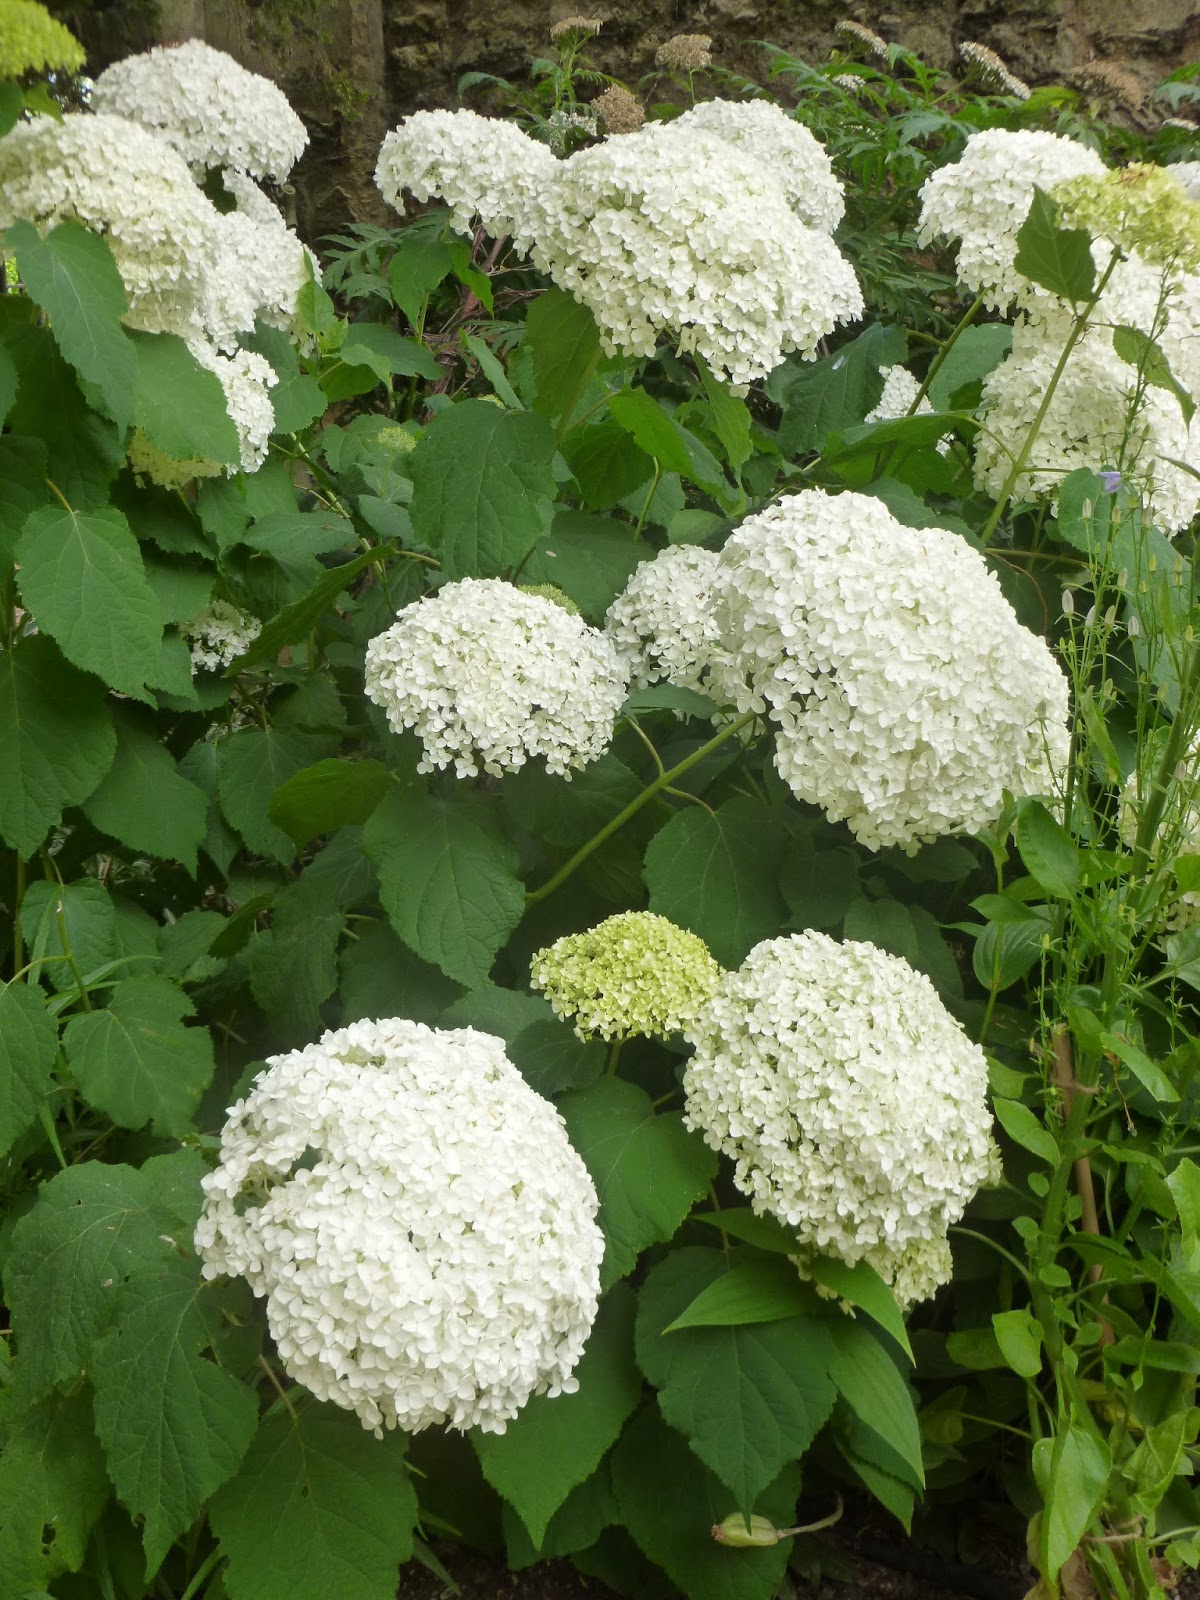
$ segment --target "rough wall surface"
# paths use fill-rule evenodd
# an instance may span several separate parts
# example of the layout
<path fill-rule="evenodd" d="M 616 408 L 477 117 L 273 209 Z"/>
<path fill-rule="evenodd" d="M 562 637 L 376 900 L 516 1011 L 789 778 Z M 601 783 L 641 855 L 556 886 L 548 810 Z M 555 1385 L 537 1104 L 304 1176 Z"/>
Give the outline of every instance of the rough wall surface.
<path fill-rule="evenodd" d="M 309 125 L 314 141 L 297 174 L 299 226 L 311 239 L 347 220 L 386 222 L 389 216 L 371 182 L 376 152 L 385 131 L 413 108 L 455 104 L 459 75 L 473 68 L 520 80 L 533 57 L 546 51 L 551 24 L 567 15 L 603 16 L 605 25 L 589 51 L 596 64 L 634 87 L 651 73 L 656 46 L 675 32 L 707 32 L 720 64 L 762 80 L 766 62 L 754 41 L 767 40 L 815 63 L 827 58 L 837 21 L 850 17 L 911 48 L 934 65 L 949 66 L 963 40 L 976 40 L 995 48 L 1018 74 L 1034 84 L 1059 80 L 1091 60 L 1118 63 L 1149 89 L 1180 64 L 1200 59 L 1200 0 L 937 0 L 884 0 L 878 11 L 861 0 L 161 0 L 148 43 L 198 35 L 279 81 Z M 110 9 L 83 27 L 97 67 L 119 35 Z M 118 55 L 131 47 L 123 35 Z"/>

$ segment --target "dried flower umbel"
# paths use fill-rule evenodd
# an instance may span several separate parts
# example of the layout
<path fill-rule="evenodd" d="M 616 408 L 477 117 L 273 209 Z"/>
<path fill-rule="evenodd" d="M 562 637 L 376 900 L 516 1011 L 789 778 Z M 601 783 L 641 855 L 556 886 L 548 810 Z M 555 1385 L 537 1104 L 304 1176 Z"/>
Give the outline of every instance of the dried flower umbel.
<path fill-rule="evenodd" d="M 641 103 L 631 92 L 619 85 L 613 83 L 590 103 L 604 132 L 609 135 L 618 135 L 634 132 L 645 123 L 645 112 Z"/>
<path fill-rule="evenodd" d="M 657 48 L 655 55 L 655 66 L 667 71 L 690 73 L 706 69 L 712 62 L 711 48 L 712 37 L 702 34 L 676 34 Z"/>
<path fill-rule="evenodd" d="M 579 40 L 596 36 L 602 28 L 603 20 L 579 15 L 572 15 L 555 22 L 550 29 L 550 37 L 556 44 L 570 38 Z"/>

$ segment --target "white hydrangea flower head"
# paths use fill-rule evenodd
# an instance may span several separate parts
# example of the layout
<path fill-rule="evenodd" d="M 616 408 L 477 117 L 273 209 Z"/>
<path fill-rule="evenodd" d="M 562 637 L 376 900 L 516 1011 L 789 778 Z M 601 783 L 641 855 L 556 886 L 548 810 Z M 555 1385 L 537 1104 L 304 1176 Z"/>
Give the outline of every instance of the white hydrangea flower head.
<path fill-rule="evenodd" d="M 1170 536 L 1188 527 L 1200 505 L 1200 483 L 1172 460 L 1200 462 L 1200 421 L 1186 422 L 1175 394 L 1156 387 L 1145 388 L 1132 420 L 1138 370 L 1115 354 L 1110 326 L 1089 328 L 1075 345 L 1057 385 L 1014 494 L 1019 498 L 1054 493 L 1064 478 L 1077 468 L 1117 468 L 1138 487 L 1157 526 Z M 1040 408 L 1074 321 L 1069 310 L 1046 301 L 1016 320 L 1012 350 L 984 381 L 981 414 L 986 422 L 977 439 L 974 471 L 976 486 L 998 497 Z"/>
<path fill-rule="evenodd" d="M 242 612 L 228 601 L 215 598 L 204 611 L 180 626 L 180 633 L 189 646 L 193 673 L 200 670 L 219 671 L 243 654 L 261 631 L 262 624 L 258 619 Z"/>
<path fill-rule="evenodd" d="M 554 183 L 560 163 L 547 145 L 529 137 L 511 121 L 485 117 L 468 110 L 414 112 L 383 139 L 374 179 L 385 201 L 402 211 L 402 193 L 407 190 L 420 201 L 440 199 L 449 207 L 453 225 L 458 232 L 470 233 L 478 220 L 492 236 L 512 235 L 514 248 L 527 250 L 536 192 L 544 185 Z"/>
<path fill-rule="evenodd" d="M 696 1048 L 684 1071 L 685 1122 L 734 1163 L 734 1182 L 759 1214 L 767 1213 L 792 1228 L 808 1251 L 854 1264 L 867 1258 L 905 1300 L 930 1291 L 949 1274 L 944 1251 L 947 1227 L 958 1220 L 978 1188 L 996 1177 L 997 1157 L 991 1134 L 985 1057 L 946 1010 L 929 980 L 902 960 L 862 941 L 841 943 L 811 931 L 760 943 L 736 972 L 728 974 L 686 1035 Z"/>
<path fill-rule="evenodd" d="M 568 935 L 535 953 L 531 962 L 531 986 L 545 993 L 558 1017 L 572 1020 L 579 1038 L 625 1039 L 635 1036 L 668 1037 L 686 1027 L 714 994 L 722 972 L 702 938 L 647 910 L 615 914 L 585 932 Z"/>
<path fill-rule="evenodd" d="M 712 670 L 722 651 L 716 594 L 722 578 L 720 555 L 699 546 L 671 545 L 637 567 L 622 593 L 612 602 L 604 622 L 607 633 L 630 671 L 631 687 L 639 689 L 660 681 L 706 693 L 713 693 Z"/>
<path fill-rule="evenodd" d="M 506 1056 L 502 1040 L 470 1029 L 446 1031 L 399 1019 L 355 1023 L 297 1051 L 272 1058 L 225 1122 L 219 1166 L 204 1179 L 205 1202 L 194 1238 L 206 1278 L 240 1274 L 264 1298 L 269 1328 L 287 1371 L 319 1398 L 355 1412 L 366 1429 L 415 1432 L 438 1423 L 499 1433 L 533 1395 L 574 1392 L 573 1373 L 595 1318 L 603 1244 L 595 1188 L 555 1109 L 528 1086 Z"/>
<path fill-rule="evenodd" d="M 196 478 L 257 471 L 266 459 L 275 413 L 268 391 L 279 382 L 276 372 L 264 358 L 254 352 L 238 351 L 227 357 L 201 338 L 187 341 L 198 362 L 221 379 L 227 410 L 239 433 L 240 460 L 224 465 L 211 458 L 174 459 L 150 444 L 141 429 L 134 428 L 127 446 L 128 461 L 135 472 L 166 488 L 179 488 Z"/>
<path fill-rule="evenodd" d="M 565 776 L 597 759 L 611 743 L 615 721 L 626 694 L 627 670 L 607 636 L 553 601 L 497 579 L 464 579 L 410 604 L 400 612 L 396 623 L 366 646 L 366 695 L 383 708 L 394 731 L 415 730 L 424 748 L 421 772 L 454 766 L 458 778 L 516 770 L 528 760 L 544 756 L 548 772 Z"/>
<path fill-rule="evenodd" d="M 1172 163 L 1167 169 L 1170 174 L 1180 185 L 1191 200 L 1200 200 L 1200 161 L 1192 160 Z"/>
<path fill-rule="evenodd" d="M 660 332 L 670 331 L 682 351 L 696 351 L 738 388 L 768 374 L 790 349 L 815 357 L 819 341 L 838 324 L 860 315 L 863 303 L 857 278 L 828 235 L 800 221 L 772 169 L 724 138 L 690 127 L 657 123 L 577 153 L 561 163 L 556 181 L 540 185 L 532 234 L 534 263 L 594 313 L 606 354 L 652 355 Z"/>
<path fill-rule="evenodd" d="M 255 178 L 284 182 L 308 143 L 307 132 L 282 91 L 269 80 L 244 68 L 234 58 L 194 38 L 181 44 L 158 47 L 110 65 L 95 81 L 91 99 L 96 111 L 125 117 L 152 129 L 176 149 L 199 177 L 209 168 L 231 168 Z"/>
<path fill-rule="evenodd" d="M 245 212 L 238 210 L 218 215 L 219 256 L 212 266 L 201 316 L 206 334 L 219 347 L 230 352 L 236 348 L 238 336 L 252 329 L 257 318 L 290 334 L 295 330 L 298 300 L 312 270 L 319 282 L 321 270 L 317 259 L 275 211 L 273 222 L 261 222 Z"/>
<path fill-rule="evenodd" d="M 728 660 L 724 693 L 739 711 L 767 715 L 777 726 L 775 767 L 798 796 L 846 824 L 871 849 L 895 844 L 911 852 L 928 839 L 990 825 L 1001 810 L 1003 791 L 1053 795 L 1067 746 L 1068 682 L 1043 640 L 1021 626 L 981 555 L 954 532 L 905 527 L 875 497 L 809 490 L 783 499 L 742 523 L 720 553 L 726 576 L 721 591 L 721 629 Z"/>
<path fill-rule="evenodd" d="M 901 418 L 908 414 L 920 391 L 920 382 L 903 366 L 895 365 L 885 369 L 884 387 L 879 402 L 863 420 L 870 423 Z M 914 414 L 919 415 L 932 413 L 933 407 L 927 396 L 923 396 Z"/>
<path fill-rule="evenodd" d="M 172 332 L 187 337 L 198 332 L 206 281 L 219 250 L 218 212 L 196 185 L 178 152 L 136 123 L 109 115 L 67 114 L 61 122 L 47 116 L 19 123 L 0 141 L 0 232 L 18 218 L 28 218 L 44 233 L 64 220 L 75 220 L 104 237 L 113 254 L 129 299 L 128 326 L 150 332 Z"/>
<path fill-rule="evenodd" d="M 261 225 L 278 227 L 284 222 L 279 208 L 263 189 L 246 174 L 232 169 L 224 169 L 221 173 L 222 186 L 235 203 L 236 210 Z"/>
<path fill-rule="evenodd" d="M 715 134 L 770 170 L 784 189 L 795 213 L 808 225 L 831 235 L 845 213 L 843 186 L 834 174 L 827 152 L 808 129 L 771 100 L 757 99 L 739 102 L 715 99 L 698 103 L 675 120 L 674 126 L 691 128 Z"/>
<path fill-rule="evenodd" d="M 1017 234 L 1028 216 L 1035 188 L 1052 192 L 1057 184 L 1079 177 L 1102 177 L 1106 170 L 1098 154 L 1069 139 L 1048 133 L 991 129 L 971 135 L 959 160 L 934 172 L 921 189 L 922 205 L 918 237 L 923 245 L 939 237 L 959 241 L 957 268 L 959 281 L 974 292 L 985 294 L 985 304 L 1003 310 L 1029 290 L 1028 280 L 1016 270 Z"/>

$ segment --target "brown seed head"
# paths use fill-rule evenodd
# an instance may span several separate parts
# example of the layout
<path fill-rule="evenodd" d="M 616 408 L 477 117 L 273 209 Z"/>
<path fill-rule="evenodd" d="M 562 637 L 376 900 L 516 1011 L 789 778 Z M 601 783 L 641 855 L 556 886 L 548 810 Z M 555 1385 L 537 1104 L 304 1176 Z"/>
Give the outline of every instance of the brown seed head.
<path fill-rule="evenodd" d="M 550 33 L 551 40 L 557 42 L 570 35 L 585 38 L 594 37 L 600 30 L 603 24 L 603 19 L 591 18 L 578 15 L 572 15 L 559 20 L 551 26 Z"/>
<path fill-rule="evenodd" d="M 835 34 L 841 39 L 855 46 L 863 47 L 881 59 L 886 60 L 888 56 L 888 46 L 886 41 L 871 28 L 850 19 L 843 19 L 835 25 Z"/>
<path fill-rule="evenodd" d="M 703 34 L 676 34 L 656 49 L 655 65 L 669 71 L 693 72 L 707 68 L 711 63 L 711 37 Z"/>
<path fill-rule="evenodd" d="M 591 102 L 593 108 L 605 133 L 609 135 L 627 134 L 636 130 L 645 123 L 645 112 L 640 102 L 630 91 L 619 85 L 613 84 Z"/>

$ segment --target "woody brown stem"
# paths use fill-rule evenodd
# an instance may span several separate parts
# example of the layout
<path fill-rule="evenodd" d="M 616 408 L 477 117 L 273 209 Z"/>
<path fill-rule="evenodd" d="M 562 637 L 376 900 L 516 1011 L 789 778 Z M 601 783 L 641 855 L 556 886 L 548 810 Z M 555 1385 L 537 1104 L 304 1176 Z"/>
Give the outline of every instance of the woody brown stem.
<path fill-rule="evenodd" d="M 1065 1026 L 1059 1025 L 1053 1031 L 1051 1043 L 1054 1082 L 1063 1094 L 1065 1109 L 1069 1113 L 1076 1096 L 1089 1092 L 1076 1080 L 1070 1036 Z M 1101 1232 L 1090 1160 L 1086 1154 L 1078 1157 L 1073 1165 L 1074 1185 L 1082 1206 L 1080 1224 L 1083 1231 L 1095 1237 L 1100 1237 Z M 1089 1282 L 1099 1283 L 1103 1277 L 1103 1268 L 1099 1262 L 1093 1262 L 1086 1268 Z M 1115 1342 L 1111 1326 L 1101 1317 L 1101 1345 Z"/>

